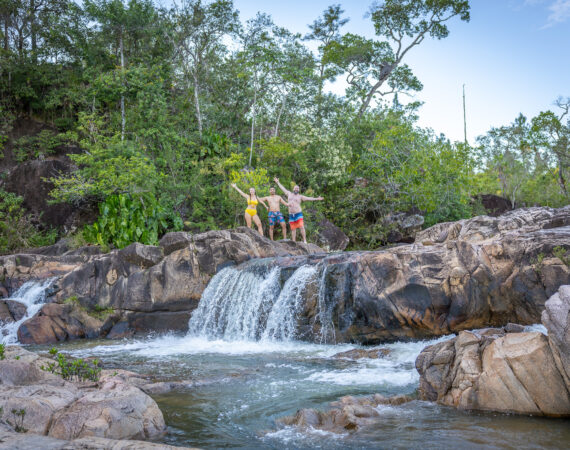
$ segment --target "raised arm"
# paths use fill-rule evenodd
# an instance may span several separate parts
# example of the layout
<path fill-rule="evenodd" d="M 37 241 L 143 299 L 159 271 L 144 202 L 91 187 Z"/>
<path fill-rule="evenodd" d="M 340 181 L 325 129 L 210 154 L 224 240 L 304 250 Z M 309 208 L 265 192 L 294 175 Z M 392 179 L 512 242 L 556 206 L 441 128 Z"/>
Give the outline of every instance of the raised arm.
<path fill-rule="evenodd" d="M 266 209 L 267 210 L 269 211 L 269 210 L 268 206 L 264 203 L 264 200 L 267 200 L 267 197 L 259 197 L 257 198 L 260 204 L 261 203 Z"/>
<path fill-rule="evenodd" d="M 301 200 L 304 201 L 321 201 L 325 199 L 323 197 L 319 197 L 313 198 L 314 197 L 301 196 Z"/>
<path fill-rule="evenodd" d="M 285 194 L 290 195 L 291 193 L 280 183 L 278 178 L 276 177 L 275 176 L 274 180 L 278 186 Z"/>
<path fill-rule="evenodd" d="M 232 183 L 231 186 L 232 187 L 243 197 L 247 200 L 249 199 L 248 195 L 244 193 L 244 192 L 239 189 L 235 183 Z"/>

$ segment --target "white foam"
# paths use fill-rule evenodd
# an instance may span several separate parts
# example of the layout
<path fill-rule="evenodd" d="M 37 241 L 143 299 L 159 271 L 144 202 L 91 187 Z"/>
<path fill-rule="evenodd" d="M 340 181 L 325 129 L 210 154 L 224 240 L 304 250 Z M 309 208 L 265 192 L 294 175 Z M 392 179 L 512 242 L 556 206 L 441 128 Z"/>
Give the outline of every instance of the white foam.
<path fill-rule="evenodd" d="M 524 331 L 527 332 L 540 332 L 545 335 L 548 335 L 548 331 L 546 327 L 544 325 L 540 324 L 535 324 L 531 325 L 528 325 L 524 327 Z"/>

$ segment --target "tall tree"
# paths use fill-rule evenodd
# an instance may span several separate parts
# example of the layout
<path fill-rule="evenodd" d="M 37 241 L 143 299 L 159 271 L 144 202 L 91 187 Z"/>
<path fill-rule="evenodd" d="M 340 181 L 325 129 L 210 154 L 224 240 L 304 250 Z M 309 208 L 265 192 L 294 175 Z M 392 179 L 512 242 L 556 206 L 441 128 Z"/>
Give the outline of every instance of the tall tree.
<path fill-rule="evenodd" d="M 223 42 L 224 37 L 234 33 L 239 29 L 238 12 L 234 9 L 232 0 L 217 0 L 210 3 L 206 3 L 199 0 L 184 0 L 180 6 L 175 6 L 173 13 L 175 25 L 175 38 L 176 58 L 181 68 L 184 80 L 188 83 L 189 90 L 193 91 L 193 100 L 200 138 L 202 136 L 204 125 L 203 112 L 201 106 L 201 101 L 202 92 L 205 88 L 204 84 L 213 65 L 213 59 L 221 58 L 226 49 Z"/>

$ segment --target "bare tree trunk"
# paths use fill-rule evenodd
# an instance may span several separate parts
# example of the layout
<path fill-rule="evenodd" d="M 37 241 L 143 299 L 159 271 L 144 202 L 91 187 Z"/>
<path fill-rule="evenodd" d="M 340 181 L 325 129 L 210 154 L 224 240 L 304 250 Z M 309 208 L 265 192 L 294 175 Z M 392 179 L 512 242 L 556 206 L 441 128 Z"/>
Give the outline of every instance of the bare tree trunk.
<path fill-rule="evenodd" d="M 257 88 L 257 77 L 256 75 L 254 82 L 254 99 L 252 107 L 252 115 L 251 134 L 250 151 L 249 162 L 249 166 L 251 166 L 252 162 L 252 158 L 254 147 L 254 134 L 255 120 L 256 110 Z"/>
<path fill-rule="evenodd" d="M 125 106 L 124 93 L 122 93 L 121 98 L 121 139 L 123 142 L 125 135 L 126 122 L 125 111 Z M 121 69 L 122 84 L 124 88 L 124 59 L 123 36 L 123 30 L 121 26 L 120 39 L 120 47 Z"/>
<path fill-rule="evenodd" d="M 8 35 L 9 31 L 9 21 L 10 15 L 7 11 L 4 18 L 4 50 L 7 52 L 9 48 L 9 39 Z"/>
<path fill-rule="evenodd" d="M 285 96 L 282 102 L 281 108 L 280 109 L 278 115 L 274 132 L 274 137 L 277 137 L 279 132 L 279 126 L 281 117 L 284 110 L 287 98 L 287 96 Z"/>
<path fill-rule="evenodd" d="M 199 134 L 200 138 L 202 137 L 203 129 L 202 119 L 199 98 L 199 87 L 197 74 L 195 70 L 193 70 L 192 73 L 194 84 L 194 100 L 196 111 L 197 118 L 198 122 Z"/>
<path fill-rule="evenodd" d="M 31 40 L 32 58 L 35 63 L 37 60 L 37 42 L 36 21 L 35 0 L 30 0 L 30 26 Z"/>

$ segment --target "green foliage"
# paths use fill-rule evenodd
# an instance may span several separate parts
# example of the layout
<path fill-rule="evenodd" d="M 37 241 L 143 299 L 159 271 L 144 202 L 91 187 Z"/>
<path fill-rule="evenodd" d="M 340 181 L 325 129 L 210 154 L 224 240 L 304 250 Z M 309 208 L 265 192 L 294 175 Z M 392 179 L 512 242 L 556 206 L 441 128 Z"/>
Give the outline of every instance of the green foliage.
<path fill-rule="evenodd" d="M 2 343 L 1 345 L 0 343 L 0 360 L 4 360 L 5 358 L 5 354 L 6 344 Z"/>
<path fill-rule="evenodd" d="M 26 413 L 26 409 L 14 409 L 10 410 L 13 417 L 13 422 L 6 421 L 14 428 L 14 430 L 19 433 L 25 433 L 29 430 L 23 426 L 24 421 Z"/>
<path fill-rule="evenodd" d="M 51 356 L 55 356 L 55 362 L 40 366 L 40 369 L 61 376 L 64 380 L 73 381 L 98 381 L 100 376 L 101 370 L 98 359 L 90 361 L 85 361 L 81 359 L 68 360 L 66 355 L 58 352 L 54 347 L 49 352 Z"/>
<path fill-rule="evenodd" d="M 567 257 L 568 250 L 563 247 L 559 246 L 553 248 L 552 253 L 552 254 L 556 257 L 563 263 L 567 266 L 570 267 L 570 257 Z"/>
<path fill-rule="evenodd" d="M 103 321 L 110 315 L 114 313 L 114 309 L 112 307 L 108 307 L 106 308 L 99 305 L 95 305 L 92 310 L 88 311 L 88 314 L 97 319 Z"/>
<path fill-rule="evenodd" d="M 54 154 L 57 148 L 68 142 L 65 135 L 45 129 L 36 135 L 26 135 L 18 139 L 14 142 L 13 153 L 16 161 L 21 162 L 25 161 L 29 159 L 38 158 L 42 159 L 46 156 Z"/>
<path fill-rule="evenodd" d="M 104 246 L 113 245 L 117 248 L 122 248 L 132 243 L 137 242 L 149 245 L 157 245 L 159 237 L 170 229 L 177 231 L 182 229 L 182 221 L 179 216 L 168 211 L 160 205 L 155 196 L 149 193 L 135 195 L 123 194 L 112 195 L 99 205 L 99 219 L 92 226 L 86 226 L 84 233 L 88 241 Z"/>
<path fill-rule="evenodd" d="M 26 214 L 22 206 L 23 198 L 14 194 L 0 189 L 0 253 L 8 253 L 20 249 L 30 247 L 37 247 L 54 244 L 57 238 L 57 230 L 40 231 L 31 222 L 32 218 Z"/>

